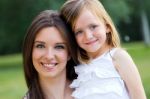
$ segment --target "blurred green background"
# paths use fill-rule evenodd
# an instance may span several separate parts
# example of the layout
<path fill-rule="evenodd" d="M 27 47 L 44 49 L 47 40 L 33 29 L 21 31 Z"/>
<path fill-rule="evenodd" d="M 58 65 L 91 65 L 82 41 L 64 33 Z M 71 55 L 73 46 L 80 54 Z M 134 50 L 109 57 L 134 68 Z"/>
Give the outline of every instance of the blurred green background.
<path fill-rule="evenodd" d="M 34 17 L 40 12 L 44 10 L 49 9 L 59 10 L 61 6 L 66 0 L 0 0 L 0 99 L 20 99 L 27 91 L 27 89 L 24 78 L 22 60 L 22 52 L 21 54 L 22 47 L 22 43 L 27 29 Z M 150 99 L 150 73 L 149 75 L 150 67 L 149 65 L 150 63 L 150 11 L 149 6 L 150 8 L 150 0 L 100 0 L 112 18 L 120 34 L 121 39 L 123 47 L 126 48 L 130 55 L 131 55 L 139 70 L 143 83 L 147 97 Z"/>

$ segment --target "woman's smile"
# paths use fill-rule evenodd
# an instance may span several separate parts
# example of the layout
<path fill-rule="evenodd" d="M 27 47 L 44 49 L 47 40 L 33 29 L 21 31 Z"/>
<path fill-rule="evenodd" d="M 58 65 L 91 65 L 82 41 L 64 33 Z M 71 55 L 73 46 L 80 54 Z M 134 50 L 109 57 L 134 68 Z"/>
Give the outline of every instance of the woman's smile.
<path fill-rule="evenodd" d="M 58 64 L 59 63 L 41 63 L 41 65 L 45 70 L 49 72 L 54 70 Z"/>

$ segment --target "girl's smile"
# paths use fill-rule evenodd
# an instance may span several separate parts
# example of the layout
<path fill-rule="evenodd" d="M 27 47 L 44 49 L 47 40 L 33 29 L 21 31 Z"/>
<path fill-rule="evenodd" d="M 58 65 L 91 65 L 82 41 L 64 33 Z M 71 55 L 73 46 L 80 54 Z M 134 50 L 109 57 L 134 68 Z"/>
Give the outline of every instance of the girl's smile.
<path fill-rule="evenodd" d="M 88 55 L 89 55 L 93 58 L 96 56 L 94 55 L 99 55 L 99 52 L 105 52 L 103 51 L 107 50 L 108 46 L 106 42 L 107 37 L 106 36 L 107 33 L 109 33 L 109 29 L 106 25 L 103 20 L 101 20 L 95 15 L 93 13 L 86 9 L 83 9 L 81 13 L 77 19 L 75 23 L 75 26 L 74 31 L 77 42 L 80 47 L 86 51 Z"/>
<path fill-rule="evenodd" d="M 95 44 L 98 40 L 97 38 L 96 40 L 92 40 L 85 43 L 85 44 L 90 45 L 91 45 Z"/>

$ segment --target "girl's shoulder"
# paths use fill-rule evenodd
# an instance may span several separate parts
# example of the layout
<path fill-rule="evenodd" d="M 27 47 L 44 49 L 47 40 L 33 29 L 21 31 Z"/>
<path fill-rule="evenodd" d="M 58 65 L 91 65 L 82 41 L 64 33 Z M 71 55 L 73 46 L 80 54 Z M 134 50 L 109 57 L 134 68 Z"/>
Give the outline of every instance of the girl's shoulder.
<path fill-rule="evenodd" d="M 126 50 L 122 48 L 117 48 L 112 58 L 113 58 L 113 62 L 116 68 L 116 69 L 120 71 L 122 67 L 123 68 L 127 68 L 129 66 L 134 65 L 133 59 L 132 58 Z"/>
<path fill-rule="evenodd" d="M 113 56 L 113 59 L 118 60 L 122 60 L 123 59 L 124 60 L 130 58 L 130 56 L 126 50 L 122 48 L 115 48 L 112 56 Z"/>

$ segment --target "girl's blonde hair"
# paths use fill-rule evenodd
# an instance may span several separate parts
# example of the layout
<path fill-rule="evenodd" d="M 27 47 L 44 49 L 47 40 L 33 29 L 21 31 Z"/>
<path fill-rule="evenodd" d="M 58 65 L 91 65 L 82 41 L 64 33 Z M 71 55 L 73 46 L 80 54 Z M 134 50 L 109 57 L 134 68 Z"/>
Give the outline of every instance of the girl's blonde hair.
<path fill-rule="evenodd" d="M 102 19 L 106 25 L 110 30 L 110 33 L 107 33 L 107 41 L 108 45 L 110 45 L 112 47 L 118 47 L 120 46 L 120 42 L 119 35 L 110 17 L 103 6 L 99 0 L 69 0 L 65 2 L 61 9 L 61 14 L 63 17 L 72 28 L 72 30 L 74 30 L 76 22 L 76 21 L 81 13 L 82 13 L 83 9 L 87 9 L 93 13 L 95 15 L 101 20 Z M 78 60 L 83 63 L 84 62 L 88 62 L 90 58 L 88 56 L 85 50 L 81 49 L 78 45 L 77 51 L 77 55 L 78 53 L 77 58 Z M 75 36 L 74 34 L 71 36 Z"/>

